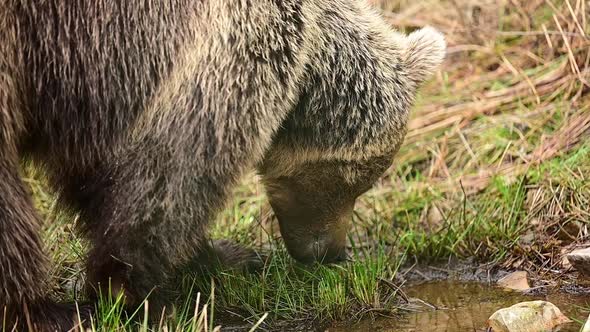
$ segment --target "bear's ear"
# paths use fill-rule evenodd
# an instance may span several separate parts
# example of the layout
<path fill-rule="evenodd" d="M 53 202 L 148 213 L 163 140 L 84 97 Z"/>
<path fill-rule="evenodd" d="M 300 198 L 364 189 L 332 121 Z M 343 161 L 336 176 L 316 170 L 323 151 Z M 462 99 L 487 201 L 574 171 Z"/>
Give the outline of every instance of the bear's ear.
<path fill-rule="evenodd" d="M 428 78 L 441 63 L 444 59 L 446 51 L 446 43 L 443 35 L 438 31 L 431 27 L 425 27 L 408 35 L 407 40 L 406 49 L 404 54 L 408 71 L 408 76 L 418 85 Z"/>

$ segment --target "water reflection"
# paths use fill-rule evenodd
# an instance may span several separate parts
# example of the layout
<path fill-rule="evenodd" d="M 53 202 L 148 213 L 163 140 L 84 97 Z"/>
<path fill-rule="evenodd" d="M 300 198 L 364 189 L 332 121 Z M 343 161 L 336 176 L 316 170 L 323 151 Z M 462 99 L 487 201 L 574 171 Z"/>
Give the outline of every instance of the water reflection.
<path fill-rule="evenodd" d="M 527 296 L 514 292 L 505 291 L 485 284 L 468 282 L 439 281 L 416 285 L 405 290 L 411 301 L 407 311 L 398 319 L 379 319 L 372 321 L 364 321 L 352 326 L 341 326 L 328 329 L 330 331 L 383 331 L 408 332 L 412 331 L 421 332 L 461 332 L 486 331 L 486 322 L 490 315 L 497 310 L 524 301 L 529 301 L 538 299 L 550 301 L 557 306 L 569 317 L 581 320 L 585 320 L 587 313 L 583 307 L 590 303 L 588 296 L 577 296 L 565 294 L 553 294 L 545 296 Z M 573 323 L 561 329 L 560 332 L 577 332 L 581 329 L 579 324 Z"/>

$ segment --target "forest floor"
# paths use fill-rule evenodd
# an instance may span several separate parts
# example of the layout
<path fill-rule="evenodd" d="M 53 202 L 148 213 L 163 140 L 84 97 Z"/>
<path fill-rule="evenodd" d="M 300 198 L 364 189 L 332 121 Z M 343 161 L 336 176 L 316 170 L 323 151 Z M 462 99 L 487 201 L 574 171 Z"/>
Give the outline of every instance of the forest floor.
<path fill-rule="evenodd" d="M 577 284 L 577 275 L 563 259 L 564 254 L 575 248 L 589 244 L 590 198 L 590 42 L 589 12 L 585 1 L 531 0 L 490 1 L 450 0 L 376 0 L 386 18 L 396 27 L 405 32 L 430 24 L 445 33 L 449 45 L 447 58 L 442 68 L 422 90 L 414 109 L 405 143 L 388 173 L 357 202 L 349 241 L 350 263 L 331 266 L 302 266 L 290 259 L 281 242 L 277 224 L 255 175 L 249 176 L 238 189 L 212 230 L 212 237 L 229 238 L 257 249 L 268 256 L 262 272 L 252 274 L 217 271 L 206 277 L 186 277 L 186 305 L 175 318 L 150 328 L 129 318 L 116 303 L 101 303 L 95 323 L 96 330 L 210 330 L 217 326 L 255 326 L 263 330 L 289 326 L 328 326 L 331 322 L 356 320 L 381 314 L 395 315 L 404 304 L 403 291 L 411 271 L 451 260 L 474 266 L 492 277 L 503 271 L 527 270 L 535 286 L 559 288 Z M 77 298 L 75 284 L 82 280 L 82 266 L 86 245 L 75 236 L 71 220 L 55 212 L 54 199 L 37 181 L 31 180 L 38 204 L 48 219 L 55 219 L 46 228 L 47 246 L 54 260 L 55 294 L 62 298 Z M 194 311 L 196 289 L 202 291 L 201 302 L 209 304 Z"/>

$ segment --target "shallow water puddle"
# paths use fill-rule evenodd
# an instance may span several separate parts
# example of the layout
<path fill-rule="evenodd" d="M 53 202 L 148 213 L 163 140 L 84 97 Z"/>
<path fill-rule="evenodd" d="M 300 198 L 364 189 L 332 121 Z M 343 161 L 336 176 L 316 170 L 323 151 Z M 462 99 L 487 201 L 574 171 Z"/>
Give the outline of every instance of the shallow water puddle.
<path fill-rule="evenodd" d="M 551 302 L 560 308 L 565 315 L 571 318 L 585 321 L 587 314 L 583 306 L 590 305 L 590 297 L 586 295 L 575 295 L 559 293 L 537 296 L 527 296 L 515 292 L 505 291 L 496 287 L 480 283 L 470 282 L 436 281 L 413 286 L 405 289 L 406 294 L 411 299 L 408 311 L 399 318 L 391 319 L 382 318 L 369 321 L 363 321 L 352 326 L 340 326 L 328 329 L 330 331 L 385 331 L 408 332 L 412 331 L 421 332 L 463 332 L 486 331 L 486 323 L 491 314 L 497 310 L 520 302 L 540 299 Z M 576 332 L 580 331 L 580 324 L 572 323 L 562 327 L 561 332 Z"/>

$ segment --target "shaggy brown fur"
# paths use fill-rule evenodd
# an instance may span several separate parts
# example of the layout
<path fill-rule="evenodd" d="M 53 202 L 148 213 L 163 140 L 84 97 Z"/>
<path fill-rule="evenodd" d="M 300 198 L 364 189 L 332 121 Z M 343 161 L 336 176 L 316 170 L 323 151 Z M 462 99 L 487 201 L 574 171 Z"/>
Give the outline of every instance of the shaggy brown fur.
<path fill-rule="evenodd" d="M 73 325 L 74 306 L 58 305 L 47 298 L 47 264 L 39 236 L 40 220 L 18 171 L 20 160 L 28 159 L 45 169 L 64 206 L 80 212 L 80 232 L 92 242 L 87 269 L 91 290 L 109 285 L 126 293 L 128 303 L 136 304 L 152 291 L 151 306 L 157 308 L 168 301 L 158 292 L 179 268 L 202 255 L 207 224 L 222 207 L 230 190 L 244 171 L 257 165 L 262 174 L 290 251 L 301 261 L 339 258 L 347 219 L 355 200 L 388 167 L 404 136 L 408 110 L 417 87 L 434 69 L 444 55 L 444 40 L 435 30 L 425 28 L 407 37 L 391 31 L 383 21 L 362 2 L 347 0 L 308 0 L 126 1 L 0 0 L 0 308 L 7 308 L 9 322 L 42 330 L 64 330 Z"/>

